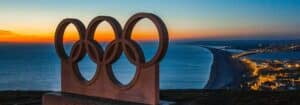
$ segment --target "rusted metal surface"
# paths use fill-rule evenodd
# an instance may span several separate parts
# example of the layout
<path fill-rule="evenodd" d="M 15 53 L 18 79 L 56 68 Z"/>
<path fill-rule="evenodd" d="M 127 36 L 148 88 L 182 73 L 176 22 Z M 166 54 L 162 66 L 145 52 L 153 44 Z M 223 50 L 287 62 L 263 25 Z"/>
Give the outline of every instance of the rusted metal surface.
<path fill-rule="evenodd" d="M 58 55 L 59 55 L 62 64 L 61 79 L 62 92 L 77 94 L 81 95 L 97 97 L 123 101 L 155 105 L 159 103 L 159 63 L 165 55 L 168 47 L 168 41 L 169 41 L 167 29 L 162 20 L 154 14 L 146 13 L 139 13 L 132 16 L 126 23 L 123 29 L 117 20 L 109 16 L 98 16 L 92 20 L 86 29 L 84 25 L 80 20 L 74 19 L 64 19 L 58 26 L 55 35 L 55 47 Z M 136 41 L 131 39 L 131 34 L 135 24 L 143 18 L 147 18 L 153 22 L 157 28 L 159 36 L 159 46 L 157 52 L 151 60 L 146 61 L 143 51 Z M 136 72 L 134 78 L 129 84 L 123 85 L 117 80 L 112 71 L 112 64 L 118 59 L 123 51 L 130 62 L 136 66 Z M 94 40 L 94 33 L 99 24 L 105 21 L 111 25 L 115 35 L 115 39 L 109 43 L 105 49 Z M 78 31 L 80 39 L 73 45 L 69 56 L 65 52 L 63 44 L 63 37 L 65 29 L 70 24 L 74 24 Z M 94 77 L 90 80 L 86 80 L 81 74 L 78 68 L 78 63 L 83 57 L 87 53 L 92 61 L 97 64 L 97 69 Z M 47 101 L 46 97 L 43 101 Z M 47 105 L 51 104 L 43 104 Z"/>

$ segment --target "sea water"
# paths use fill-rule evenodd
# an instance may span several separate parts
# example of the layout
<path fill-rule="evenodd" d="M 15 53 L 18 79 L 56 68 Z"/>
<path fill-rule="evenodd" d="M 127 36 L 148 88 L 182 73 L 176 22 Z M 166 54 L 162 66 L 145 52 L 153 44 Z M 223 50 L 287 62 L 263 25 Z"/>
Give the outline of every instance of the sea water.
<path fill-rule="evenodd" d="M 60 90 L 60 70 L 61 65 L 53 44 L 0 44 L 0 90 L 53 90 L 55 91 Z M 206 49 L 201 47 L 189 45 L 171 43 L 167 53 L 160 65 L 160 89 L 198 89 L 203 88 L 208 80 L 212 61 L 212 54 Z M 129 62 L 124 54 L 122 54 L 121 58 L 113 64 L 113 71 L 115 76 L 121 83 L 126 84 L 131 81 L 135 74 L 135 66 Z M 86 56 L 83 60 L 78 63 L 81 74 L 88 80 L 94 76 L 96 65 Z M 143 51 L 147 60 L 150 60 L 156 52 L 157 44 L 149 43 L 143 43 L 142 46 Z M 70 49 L 72 45 L 65 45 L 66 50 Z"/>
<path fill-rule="evenodd" d="M 287 60 L 300 60 L 300 51 L 288 51 L 286 52 L 279 52 L 265 53 L 255 54 L 247 56 L 248 57 L 252 59 L 259 60 L 284 60 L 282 61 Z"/>

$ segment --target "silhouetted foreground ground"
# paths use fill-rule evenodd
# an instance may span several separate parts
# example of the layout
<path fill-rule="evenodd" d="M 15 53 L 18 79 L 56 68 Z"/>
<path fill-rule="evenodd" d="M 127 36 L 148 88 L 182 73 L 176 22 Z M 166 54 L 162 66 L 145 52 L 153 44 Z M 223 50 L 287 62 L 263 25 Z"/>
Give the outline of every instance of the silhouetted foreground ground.
<path fill-rule="evenodd" d="M 173 105 L 300 105 L 300 91 L 283 91 L 279 92 L 263 91 L 265 92 L 259 91 L 242 91 L 222 90 L 161 90 L 161 99 L 164 100 L 176 102 L 177 103 Z M 47 93 L 44 91 L 5 91 L 0 93 L 0 105 L 41 105 L 41 100 L 42 94 Z M 119 105 L 114 102 L 111 105 Z M 109 105 L 111 104 L 104 104 Z"/>

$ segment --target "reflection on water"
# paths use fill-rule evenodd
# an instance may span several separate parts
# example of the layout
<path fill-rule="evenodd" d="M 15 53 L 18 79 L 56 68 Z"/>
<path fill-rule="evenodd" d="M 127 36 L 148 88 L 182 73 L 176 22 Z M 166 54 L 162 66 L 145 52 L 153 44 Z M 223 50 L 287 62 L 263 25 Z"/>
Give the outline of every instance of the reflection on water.
<path fill-rule="evenodd" d="M 60 90 L 60 62 L 57 56 L 53 45 L 0 45 L 0 49 L 1 53 L 0 58 L 0 90 Z M 179 89 L 202 88 L 206 83 L 208 79 L 209 75 L 212 57 L 211 53 L 207 50 L 203 48 L 194 46 L 174 44 L 171 44 L 167 54 L 160 66 L 160 89 Z M 118 80 L 125 84 L 129 82 L 134 75 L 135 71 L 135 66 L 131 64 L 127 60 L 126 56 L 123 55 L 118 61 L 113 64 L 113 70 Z M 96 66 L 87 56 L 79 64 L 80 70 L 81 68 L 82 75 L 88 79 L 90 79 L 94 74 Z M 151 58 L 156 51 L 156 46 L 152 43 L 144 43 L 142 47 L 145 54 L 147 60 L 151 59 Z"/>

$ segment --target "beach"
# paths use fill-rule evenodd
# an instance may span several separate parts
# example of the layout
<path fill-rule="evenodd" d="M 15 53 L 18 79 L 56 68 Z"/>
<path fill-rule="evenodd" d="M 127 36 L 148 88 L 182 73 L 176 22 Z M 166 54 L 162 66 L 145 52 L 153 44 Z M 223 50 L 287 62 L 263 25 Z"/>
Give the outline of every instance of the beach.
<path fill-rule="evenodd" d="M 240 86 L 243 73 L 244 75 L 245 65 L 240 62 L 239 60 L 232 58 L 232 54 L 229 52 L 222 50 L 214 48 L 202 46 L 203 47 L 209 49 L 213 55 L 213 62 L 210 73 L 209 79 L 205 87 L 205 89 L 240 89 Z"/>

